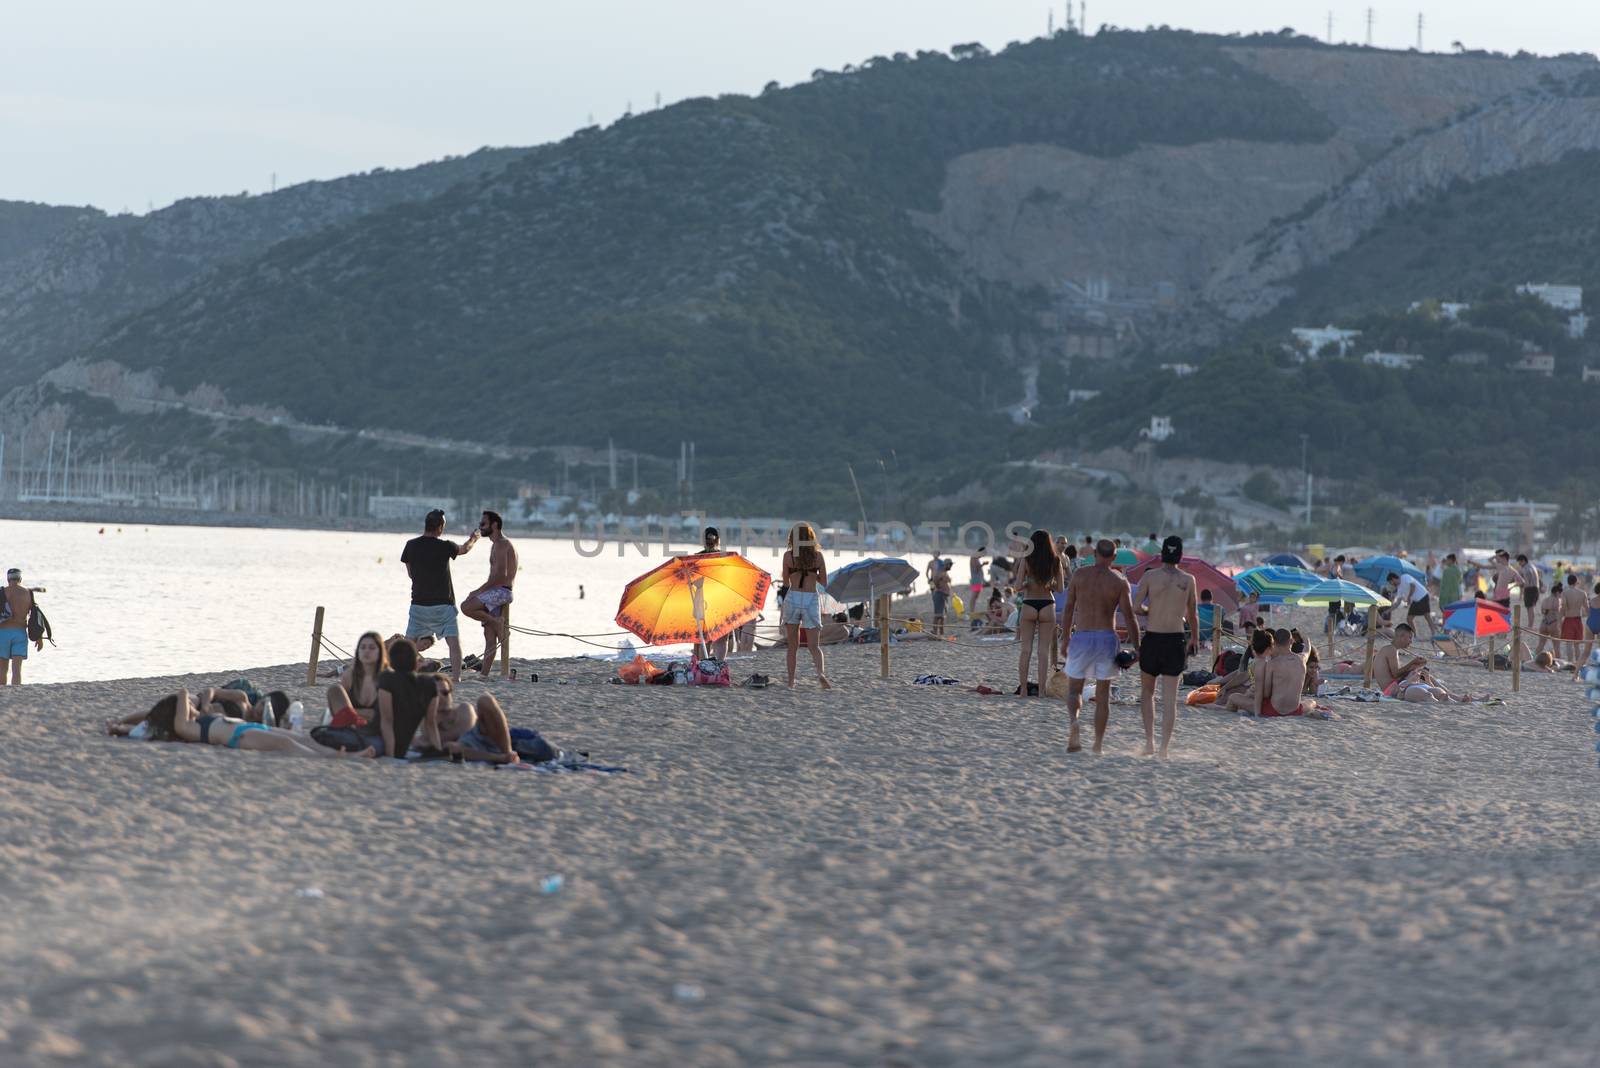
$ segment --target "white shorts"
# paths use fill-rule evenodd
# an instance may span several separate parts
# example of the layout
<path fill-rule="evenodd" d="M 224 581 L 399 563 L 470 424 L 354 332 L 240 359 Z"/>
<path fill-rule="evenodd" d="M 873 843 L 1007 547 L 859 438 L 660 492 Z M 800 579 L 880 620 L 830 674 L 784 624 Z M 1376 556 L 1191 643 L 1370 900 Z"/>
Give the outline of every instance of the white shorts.
<path fill-rule="evenodd" d="M 1073 634 L 1069 643 L 1065 672 L 1069 679 L 1103 681 L 1114 679 L 1119 670 L 1115 660 L 1120 648 L 1120 642 L 1116 634 L 1110 631 L 1081 631 Z"/>

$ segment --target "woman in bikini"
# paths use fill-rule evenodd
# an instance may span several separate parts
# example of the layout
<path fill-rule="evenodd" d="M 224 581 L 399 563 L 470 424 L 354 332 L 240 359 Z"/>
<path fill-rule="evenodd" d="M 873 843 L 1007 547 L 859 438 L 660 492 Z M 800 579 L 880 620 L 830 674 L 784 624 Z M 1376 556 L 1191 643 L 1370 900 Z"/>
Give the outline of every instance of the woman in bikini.
<path fill-rule="evenodd" d="M 337 758 L 350 757 L 374 757 L 374 750 L 370 748 L 358 753 L 337 751 L 297 737 L 290 732 L 222 714 L 218 710 L 227 706 L 215 696 L 220 692 L 210 688 L 197 698 L 183 689 L 158 701 L 144 717 L 152 741 L 166 740 L 226 746 L 230 748 L 304 756 Z"/>
<path fill-rule="evenodd" d="M 1019 563 L 1018 578 L 1022 598 L 1019 610 L 1017 630 L 1020 646 L 1018 695 L 1029 696 L 1029 665 L 1037 646 L 1038 678 L 1041 691 L 1053 659 L 1056 620 L 1055 593 L 1063 588 L 1063 568 L 1048 531 L 1036 529 L 1031 536 L 1031 551 Z"/>
<path fill-rule="evenodd" d="M 819 591 L 827 582 L 827 572 L 814 529 L 808 523 L 797 523 L 790 531 L 787 549 L 782 559 L 781 568 L 787 591 L 783 599 L 781 616 L 786 632 L 787 686 L 794 688 L 800 630 L 809 630 L 808 644 L 820 685 L 824 689 L 832 689 L 824 670 L 824 659 L 817 637 L 821 625 Z"/>
<path fill-rule="evenodd" d="M 328 687 L 327 694 L 330 724 L 336 727 L 365 725 L 355 722 L 356 718 L 372 724 L 377 718 L 377 679 L 380 673 L 390 670 L 386 647 L 379 633 L 370 631 L 360 636 L 355 649 L 354 659 L 341 675 L 338 683 Z M 347 711 L 350 715 L 342 723 L 341 718 Z"/>

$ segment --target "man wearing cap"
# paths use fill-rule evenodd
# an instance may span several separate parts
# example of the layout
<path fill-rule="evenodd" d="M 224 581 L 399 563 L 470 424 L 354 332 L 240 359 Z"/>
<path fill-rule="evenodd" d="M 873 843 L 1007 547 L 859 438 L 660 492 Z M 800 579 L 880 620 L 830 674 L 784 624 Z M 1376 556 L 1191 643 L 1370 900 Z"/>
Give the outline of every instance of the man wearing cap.
<path fill-rule="evenodd" d="M 28 656 L 28 643 L 27 626 L 34 604 L 32 591 L 22 585 L 20 568 L 10 568 L 7 573 L 7 582 L 0 611 L 0 661 L 10 661 L 9 682 L 13 687 L 22 685 L 22 663 Z M 0 663 L 0 685 L 6 684 L 6 672 Z M 42 649 L 42 639 L 36 643 L 36 648 Z"/>
<path fill-rule="evenodd" d="M 1062 626 L 1067 635 L 1064 641 L 1070 724 L 1068 753 L 1081 751 L 1078 716 L 1086 680 L 1095 680 L 1095 739 L 1092 752 L 1100 754 L 1109 718 L 1109 685 L 1119 669 L 1117 661 L 1120 645 L 1115 627 L 1119 609 L 1127 620 L 1132 644 L 1139 644 L 1139 626 L 1131 606 L 1129 586 L 1125 577 L 1111 566 L 1117 548 L 1111 540 L 1102 539 L 1096 543 L 1094 565 L 1075 572 L 1069 581 Z"/>
<path fill-rule="evenodd" d="M 1141 711 L 1146 740 L 1143 756 L 1155 755 L 1154 732 L 1154 696 L 1158 679 L 1160 683 L 1163 717 L 1159 757 L 1165 759 L 1176 719 L 1178 683 L 1185 669 L 1188 655 L 1197 651 L 1198 627 L 1196 584 L 1193 576 L 1177 568 L 1184 552 L 1181 538 L 1173 534 L 1159 546 L 1162 567 L 1147 570 L 1132 598 L 1135 613 L 1146 617 L 1146 624 L 1139 650 L 1141 677 Z"/>
<path fill-rule="evenodd" d="M 451 654 L 453 682 L 459 683 L 461 676 L 461 651 L 450 566 L 450 561 L 472 549 L 479 537 L 477 529 L 460 545 L 442 538 L 446 513 L 436 509 L 426 515 L 424 534 L 407 542 L 401 556 L 412 582 L 412 595 L 405 636 L 413 641 L 419 651 L 428 648 L 438 636 L 444 638 Z"/>

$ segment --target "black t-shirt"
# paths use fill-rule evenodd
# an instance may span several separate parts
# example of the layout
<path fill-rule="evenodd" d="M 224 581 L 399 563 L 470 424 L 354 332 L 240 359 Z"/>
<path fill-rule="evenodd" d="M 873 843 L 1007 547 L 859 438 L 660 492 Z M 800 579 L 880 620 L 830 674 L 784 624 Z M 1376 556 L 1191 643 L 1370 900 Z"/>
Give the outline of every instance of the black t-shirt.
<path fill-rule="evenodd" d="M 419 536 L 407 542 L 401 556 L 412 582 L 411 603 L 425 606 L 455 604 L 449 562 L 459 554 L 460 548 L 456 543 L 437 537 Z"/>
<path fill-rule="evenodd" d="M 433 676 L 393 671 L 380 672 L 377 682 L 378 690 L 391 693 L 393 713 L 394 752 L 385 755 L 403 757 L 408 749 L 417 730 L 425 718 L 429 704 L 437 694 Z M 374 720 L 372 726 L 377 728 L 381 744 L 381 717 Z"/>

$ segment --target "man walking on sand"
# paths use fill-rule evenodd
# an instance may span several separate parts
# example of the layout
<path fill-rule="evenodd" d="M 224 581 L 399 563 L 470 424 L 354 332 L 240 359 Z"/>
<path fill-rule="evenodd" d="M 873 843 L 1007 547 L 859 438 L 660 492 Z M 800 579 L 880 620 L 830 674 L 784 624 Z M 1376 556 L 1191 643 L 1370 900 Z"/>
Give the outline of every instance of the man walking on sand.
<path fill-rule="evenodd" d="M 1081 751 L 1078 717 L 1086 680 L 1095 680 L 1095 738 L 1092 752 L 1100 754 L 1109 719 L 1110 683 L 1119 669 L 1116 660 L 1121 646 L 1115 629 L 1117 612 L 1121 611 L 1128 622 L 1130 642 L 1139 645 L 1139 627 L 1132 608 L 1129 585 L 1125 577 L 1111 566 L 1117 548 L 1111 540 L 1102 539 L 1096 543 L 1094 564 L 1076 571 L 1069 582 L 1062 626 L 1065 632 L 1066 672 L 1069 680 L 1068 704 L 1070 723 L 1068 753 Z"/>
<path fill-rule="evenodd" d="M 28 622 L 34 606 L 33 592 L 23 585 L 20 569 L 11 567 L 8 571 L 3 601 L 0 605 L 0 685 L 6 685 L 5 663 L 9 663 L 9 684 L 16 687 L 22 685 L 22 664 L 28 657 Z M 42 650 L 42 639 L 35 643 L 36 649 Z"/>
<path fill-rule="evenodd" d="M 405 636 L 412 640 L 419 652 L 431 646 L 436 637 L 444 637 L 451 655 L 453 681 L 459 684 L 461 673 L 461 651 L 449 562 L 472 549 L 480 535 L 476 530 L 462 545 L 441 538 L 445 522 L 445 512 L 435 509 L 426 514 L 424 534 L 407 542 L 401 556 L 412 582 L 412 595 Z"/>
<path fill-rule="evenodd" d="M 1158 546 L 1162 567 L 1148 570 L 1132 598 L 1135 612 L 1147 618 L 1138 658 L 1141 671 L 1141 712 L 1146 741 L 1142 756 L 1154 755 L 1154 704 L 1156 685 L 1160 683 L 1163 714 L 1159 758 L 1165 760 L 1177 713 L 1177 689 L 1189 655 L 1196 653 L 1199 631 L 1195 577 L 1177 568 L 1183 554 L 1183 540 L 1174 534 Z"/>
<path fill-rule="evenodd" d="M 482 624 L 485 641 L 485 649 L 479 669 L 480 674 L 488 676 L 492 673 L 497 641 L 505 643 L 507 635 L 504 609 L 513 599 L 513 585 L 518 569 L 518 557 L 510 540 L 503 535 L 503 519 L 498 513 L 486 510 L 482 512 L 477 534 L 488 538 L 492 543 L 489 574 L 484 584 L 470 594 L 461 605 L 462 613 Z"/>

